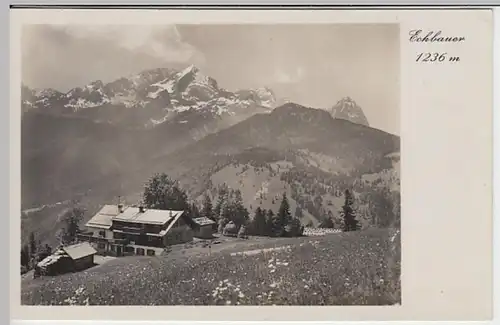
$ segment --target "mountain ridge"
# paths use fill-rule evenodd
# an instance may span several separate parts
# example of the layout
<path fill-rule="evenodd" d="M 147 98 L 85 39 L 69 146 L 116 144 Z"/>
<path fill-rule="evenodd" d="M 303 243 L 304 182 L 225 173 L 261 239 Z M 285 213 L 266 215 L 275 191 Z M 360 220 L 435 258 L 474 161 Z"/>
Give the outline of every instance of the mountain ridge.
<path fill-rule="evenodd" d="M 81 116 L 97 122 L 107 121 L 111 123 L 130 127 L 145 128 L 150 128 L 162 123 L 179 113 L 187 111 L 198 111 L 209 110 L 214 115 L 212 119 L 240 116 L 244 118 L 253 112 L 267 111 L 273 108 L 276 101 L 274 93 L 268 88 L 262 88 L 243 90 L 232 92 L 218 86 L 217 81 L 211 77 L 203 75 L 197 67 L 192 65 L 182 70 L 163 68 L 146 70 L 134 75 L 120 78 L 108 83 L 97 80 L 91 82 L 85 86 L 72 88 L 65 93 L 52 89 L 32 89 L 23 84 L 21 101 L 23 112 L 35 110 L 58 115 L 70 115 Z"/>
<path fill-rule="evenodd" d="M 240 121 L 256 113 L 270 112 L 277 107 L 287 103 L 283 98 L 278 98 L 270 87 L 262 87 L 230 91 L 219 86 L 216 79 L 206 75 L 196 66 L 190 65 L 182 69 L 176 68 L 161 68 L 149 69 L 104 83 L 100 80 L 94 80 L 83 86 L 79 86 L 63 92 L 51 88 L 43 89 L 33 89 L 24 84 L 21 85 L 21 100 L 23 113 L 35 110 L 40 112 L 58 115 L 69 115 L 80 116 L 98 122 L 107 122 L 128 127 L 143 128 L 152 128 L 186 111 L 201 112 L 207 110 L 213 115 L 212 119 L 224 119 Z M 326 110 L 335 118 L 348 120 L 354 123 L 370 126 L 362 108 L 351 98 L 347 96 L 341 99 L 330 108 L 319 108 Z"/>

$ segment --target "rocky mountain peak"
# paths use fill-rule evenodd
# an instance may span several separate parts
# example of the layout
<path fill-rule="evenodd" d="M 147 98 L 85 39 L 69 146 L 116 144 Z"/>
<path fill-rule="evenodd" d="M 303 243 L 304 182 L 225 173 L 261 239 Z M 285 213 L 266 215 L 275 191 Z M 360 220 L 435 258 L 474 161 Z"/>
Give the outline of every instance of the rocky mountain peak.
<path fill-rule="evenodd" d="M 361 107 L 350 97 L 346 96 L 340 100 L 329 110 L 331 114 L 334 118 L 347 120 L 353 123 L 369 126 L 369 123 Z"/>

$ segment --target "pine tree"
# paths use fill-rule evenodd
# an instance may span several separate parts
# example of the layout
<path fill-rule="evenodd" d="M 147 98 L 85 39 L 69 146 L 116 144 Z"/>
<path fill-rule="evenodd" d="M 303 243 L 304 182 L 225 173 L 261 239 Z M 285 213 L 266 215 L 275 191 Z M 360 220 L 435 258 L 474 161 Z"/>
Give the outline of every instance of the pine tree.
<path fill-rule="evenodd" d="M 352 195 L 349 190 L 345 190 L 345 202 L 342 208 L 342 209 L 341 213 L 344 221 L 344 231 L 355 231 L 360 229 L 359 221 L 356 218 L 356 216 L 353 208 L 354 200 Z"/>
<path fill-rule="evenodd" d="M 265 211 L 264 211 L 259 207 L 257 207 L 252 224 L 252 229 L 254 234 L 260 236 L 264 236 L 268 235 L 269 231 L 268 230 L 268 225 L 266 219 Z"/>
<path fill-rule="evenodd" d="M 270 236 L 277 237 L 281 237 L 285 236 L 285 228 L 279 215 L 274 213 L 272 210 L 268 210 L 268 221 L 270 224 Z"/>
<path fill-rule="evenodd" d="M 194 203 L 189 204 L 189 209 L 187 210 L 191 218 L 193 219 L 197 218 L 201 216 L 201 213 L 197 205 L 193 202 Z"/>
<path fill-rule="evenodd" d="M 279 236 L 283 236 L 285 231 L 285 228 L 289 225 L 292 220 L 292 217 L 290 212 L 290 208 L 286 194 L 287 193 L 283 193 L 283 195 L 278 214 L 277 216 L 278 220 L 277 225 L 275 225 L 275 229 L 277 232 Z"/>
<path fill-rule="evenodd" d="M 225 199 L 221 201 L 220 213 L 219 218 L 219 230 L 221 224 L 223 228 L 230 221 L 231 213 L 231 203 L 229 200 L 229 198 L 227 194 Z"/>
<path fill-rule="evenodd" d="M 219 234 L 223 234 L 223 232 L 225 225 L 225 220 L 223 219 L 219 219 L 217 224 L 218 230 L 217 230 Z"/>
<path fill-rule="evenodd" d="M 74 207 L 63 214 L 62 219 L 65 224 L 62 233 L 62 243 L 65 245 L 70 244 L 75 242 L 77 238 L 77 235 L 80 231 L 79 224 L 83 219 L 85 211 L 84 209 L 78 207 Z"/>
<path fill-rule="evenodd" d="M 226 188 L 225 184 L 219 188 L 218 193 L 218 197 L 215 207 L 214 205 L 214 210 L 213 212 L 214 216 L 219 217 L 221 213 L 221 210 L 223 203 L 229 199 L 229 195 L 227 187 Z"/>
<path fill-rule="evenodd" d="M 25 267 L 25 268 L 29 268 L 30 260 L 30 249 L 28 245 L 24 245 L 22 248 L 21 253 L 21 265 Z"/>
<path fill-rule="evenodd" d="M 201 215 L 214 221 L 216 221 L 216 219 L 214 215 L 212 203 L 209 195 L 207 194 L 205 194 L 202 208 Z"/>
<path fill-rule="evenodd" d="M 271 209 L 270 208 L 267 212 L 264 210 L 266 217 L 266 222 L 267 226 L 266 227 L 266 235 L 271 236 L 275 236 L 276 225 L 275 227 L 275 225 L 277 220 L 276 217 Z"/>
<path fill-rule="evenodd" d="M 304 228 L 298 218 L 293 218 L 287 226 L 286 228 L 287 230 L 287 235 L 292 237 L 296 237 L 304 235 L 303 234 Z"/>
<path fill-rule="evenodd" d="M 38 251 L 38 247 L 37 242 L 35 238 L 35 233 L 33 232 L 31 232 L 29 238 L 29 259 L 31 260 L 36 257 L 36 255 Z"/>
<path fill-rule="evenodd" d="M 231 220 L 239 227 L 242 225 L 244 225 L 248 222 L 249 216 L 248 210 L 244 207 L 241 192 L 239 189 L 233 192 L 232 210 L 232 216 Z"/>

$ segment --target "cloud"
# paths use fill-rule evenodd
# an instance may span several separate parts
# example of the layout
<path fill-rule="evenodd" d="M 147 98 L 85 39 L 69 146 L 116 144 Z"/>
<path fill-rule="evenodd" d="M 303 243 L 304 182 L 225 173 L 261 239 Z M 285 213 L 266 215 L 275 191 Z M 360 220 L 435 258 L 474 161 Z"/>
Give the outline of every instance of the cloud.
<path fill-rule="evenodd" d="M 169 25 L 158 26 L 136 25 L 27 25 L 23 26 L 22 43 L 22 79 L 26 85 L 36 88 L 53 88 L 62 91 L 66 91 L 74 87 L 85 85 L 94 80 L 100 80 L 107 82 L 132 74 L 138 73 L 145 70 L 163 67 L 171 67 L 180 68 L 190 64 L 201 66 L 205 63 L 205 56 L 201 51 L 184 39 L 175 26 Z"/>
<path fill-rule="evenodd" d="M 297 83 L 301 81 L 303 79 L 304 75 L 304 70 L 302 67 L 298 67 L 295 69 L 296 70 L 289 73 L 283 71 L 283 70 L 279 69 L 275 70 L 274 77 L 274 82 L 285 84 Z"/>
<path fill-rule="evenodd" d="M 133 52 L 147 54 L 167 62 L 174 62 L 181 63 L 194 61 L 198 63 L 204 62 L 204 58 L 203 54 L 190 44 L 183 40 L 176 26 L 172 25 L 68 25 L 57 28 L 63 29 L 69 36 L 79 39 L 88 39 L 101 40 L 116 44 L 116 45 Z"/>

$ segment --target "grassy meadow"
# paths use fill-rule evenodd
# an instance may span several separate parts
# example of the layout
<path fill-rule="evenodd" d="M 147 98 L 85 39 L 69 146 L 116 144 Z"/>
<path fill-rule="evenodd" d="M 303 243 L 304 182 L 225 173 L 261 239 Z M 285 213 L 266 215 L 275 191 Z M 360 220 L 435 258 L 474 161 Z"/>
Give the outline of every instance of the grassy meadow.
<path fill-rule="evenodd" d="M 399 232 L 389 229 L 374 229 L 357 232 L 324 235 L 326 236 L 276 239 L 269 238 L 246 245 L 240 244 L 215 247 L 210 255 L 204 250 L 189 254 L 190 249 L 165 256 L 151 257 L 133 257 L 119 258 L 82 272 L 35 279 L 28 277 L 22 280 L 22 304 L 27 305 L 247 305 L 391 305 L 400 303 L 401 297 L 400 270 L 400 247 Z"/>

